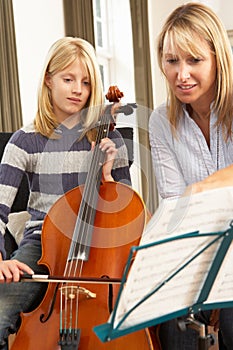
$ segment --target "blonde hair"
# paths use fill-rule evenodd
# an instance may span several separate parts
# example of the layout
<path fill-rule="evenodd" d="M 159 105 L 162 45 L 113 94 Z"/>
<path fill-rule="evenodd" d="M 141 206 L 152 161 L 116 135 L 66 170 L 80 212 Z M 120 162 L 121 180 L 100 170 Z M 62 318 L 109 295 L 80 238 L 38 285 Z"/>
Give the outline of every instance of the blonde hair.
<path fill-rule="evenodd" d="M 202 4 L 193 2 L 177 7 L 170 15 L 167 19 L 158 38 L 157 55 L 160 68 L 163 73 L 163 52 L 164 44 L 168 39 L 172 48 L 188 52 L 194 57 L 203 54 L 195 41 L 192 37 L 198 37 L 205 40 L 209 46 L 211 51 L 215 57 L 216 63 L 216 96 L 213 104 L 213 108 L 218 115 L 217 126 L 222 124 L 227 138 L 231 137 L 231 133 L 233 112 L 233 73 L 232 52 L 226 30 L 218 17 L 210 8 Z M 167 109 L 170 122 L 173 127 L 172 130 L 177 129 L 178 121 L 182 116 L 182 102 L 178 100 L 169 86 L 167 86 L 168 92 Z"/>
<path fill-rule="evenodd" d="M 55 42 L 51 47 L 48 53 L 42 74 L 38 92 L 38 107 L 34 123 L 36 131 L 47 137 L 52 136 L 54 129 L 58 126 L 58 122 L 53 110 L 50 91 L 45 82 L 46 74 L 54 75 L 58 72 L 63 70 L 73 62 L 78 57 L 86 69 L 89 75 L 91 86 L 91 93 L 86 106 L 84 107 L 95 107 L 93 108 L 89 108 L 85 114 L 83 112 L 83 126 L 86 131 L 95 125 L 102 111 L 104 99 L 103 87 L 99 68 L 93 46 L 88 42 L 80 38 L 72 37 L 63 37 Z"/>

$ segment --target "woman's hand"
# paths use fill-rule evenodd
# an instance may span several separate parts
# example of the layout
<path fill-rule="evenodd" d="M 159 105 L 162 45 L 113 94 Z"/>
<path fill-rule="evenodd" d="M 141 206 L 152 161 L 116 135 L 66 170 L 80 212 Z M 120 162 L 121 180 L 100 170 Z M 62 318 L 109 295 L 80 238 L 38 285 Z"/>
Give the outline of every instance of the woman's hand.
<path fill-rule="evenodd" d="M 33 270 L 27 265 L 17 260 L 4 260 L 0 259 L 0 283 L 20 282 L 20 278 L 24 273 L 33 274 L 34 274 Z"/>
<path fill-rule="evenodd" d="M 115 157 L 116 157 L 117 151 L 115 143 L 110 139 L 109 138 L 105 138 L 103 139 L 102 139 L 100 144 L 99 147 L 101 150 L 101 151 L 105 152 L 106 156 L 105 162 L 103 165 L 103 180 L 106 181 L 113 181 L 113 176 L 112 178 L 111 172 L 113 165 Z M 92 144 L 92 150 L 95 145 L 94 141 Z"/>

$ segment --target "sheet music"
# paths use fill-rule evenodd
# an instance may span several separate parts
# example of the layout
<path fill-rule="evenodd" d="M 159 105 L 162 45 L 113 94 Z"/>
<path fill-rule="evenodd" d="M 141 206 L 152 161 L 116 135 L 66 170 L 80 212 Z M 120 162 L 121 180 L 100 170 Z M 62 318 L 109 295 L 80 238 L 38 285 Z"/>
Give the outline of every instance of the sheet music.
<path fill-rule="evenodd" d="M 154 241 L 164 237 L 174 235 L 176 236 L 180 234 L 194 231 L 207 232 L 214 232 L 227 229 L 233 217 L 233 187 L 224 187 L 226 188 L 217 189 L 196 194 L 174 200 L 166 200 L 162 201 L 159 207 L 149 222 L 143 234 L 141 244 Z"/>
<path fill-rule="evenodd" d="M 213 302 L 216 302 L 229 301 L 233 300 L 233 278 L 232 274 L 233 250 L 233 245 L 232 243 L 226 255 L 222 265 L 220 269 L 207 301 L 206 304 Z"/>
<path fill-rule="evenodd" d="M 221 242 L 217 233 L 205 236 L 189 237 L 155 245 L 149 248 L 139 250 L 133 263 L 119 301 L 114 326 L 121 329 L 161 317 L 193 305 L 197 300 L 204 281 Z M 203 233 L 217 232 L 227 230 L 233 217 L 233 186 L 201 193 L 179 199 L 163 201 L 149 222 L 143 234 L 140 245 L 156 242 L 169 238 L 196 231 Z M 226 256 L 225 262 L 219 272 L 217 281 L 213 286 L 208 302 L 222 300 L 233 300 L 233 274 L 232 270 L 233 252 L 232 245 Z M 119 324 L 126 313 L 135 307 L 120 326 Z M 147 295 L 151 296 L 141 304 L 137 305 Z M 199 253 L 205 249 L 203 253 L 195 257 Z M 196 257 L 191 262 L 190 259 Z"/>

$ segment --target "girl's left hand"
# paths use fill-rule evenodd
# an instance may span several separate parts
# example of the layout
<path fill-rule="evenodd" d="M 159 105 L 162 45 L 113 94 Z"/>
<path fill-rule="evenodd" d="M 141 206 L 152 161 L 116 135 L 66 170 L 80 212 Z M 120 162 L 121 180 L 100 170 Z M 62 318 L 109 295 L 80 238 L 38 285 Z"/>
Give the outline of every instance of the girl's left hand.
<path fill-rule="evenodd" d="M 105 152 L 106 156 L 105 162 L 103 165 L 103 180 L 106 181 L 112 181 L 114 180 L 111 174 L 111 172 L 113 165 L 115 157 L 116 157 L 117 151 L 115 143 L 110 139 L 109 138 L 105 138 L 103 139 L 102 139 L 100 144 L 99 147 L 101 150 L 101 151 Z M 95 144 L 93 141 L 92 145 L 92 149 L 95 145 Z"/>

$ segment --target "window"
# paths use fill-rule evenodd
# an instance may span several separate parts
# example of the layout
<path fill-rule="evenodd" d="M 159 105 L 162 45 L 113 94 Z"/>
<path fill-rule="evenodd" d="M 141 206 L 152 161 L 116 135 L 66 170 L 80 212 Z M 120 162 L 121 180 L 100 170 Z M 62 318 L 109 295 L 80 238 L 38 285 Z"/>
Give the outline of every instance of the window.
<path fill-rule="evenodd" d="M 125 0 L 93 0 L 94 25 L 95 33 L 95 43 L 97 56 L 100 67 L 105 93 L 111 85 L 117 85 L 124 94 L 123 103 L 135 102 L 134 71 L 133 46 L 132 39 L 131 17 L 129 1 Z M 136 119 L 135 115 L 125 116 L 120 114 L 117 119 L 117 127 L 129 127 L 133 128 L 133 133 L 134 157 L 132 166 L 130 168 L 133 188 L 141 194 L 141 175 L 139 161 L 138 130 L 136 126 Z"/>
<path fill-rule="evenodd" d="M 110 77 L 112 53 L 109 43 L 110 30 L 109 11 L 109 4 L 111 4 L 111 1 L 103 0 L 93 0 L 94 19 L 95 37 L 95 41 L 96 49 L 103 81 L 104 88 L 105 92 L 110 84 L 111 76 Z"/>

